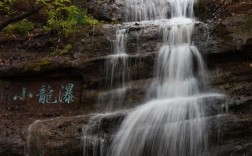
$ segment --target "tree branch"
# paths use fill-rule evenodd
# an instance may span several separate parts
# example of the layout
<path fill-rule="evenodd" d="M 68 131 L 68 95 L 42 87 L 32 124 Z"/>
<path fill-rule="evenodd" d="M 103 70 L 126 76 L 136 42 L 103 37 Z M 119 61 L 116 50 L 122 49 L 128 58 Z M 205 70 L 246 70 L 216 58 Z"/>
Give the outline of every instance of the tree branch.
<path fill-rule="evenodd" d="M 18 16 L 11 18 L 8 19 L 0 23 L 0 31 L 9 25 L 9 24 L 14 23 L 23 19 L 31 16 L 35 14 L 41 9 L 42 9 L 42 6 L 40 6 L 40 7 L 32 9 L 33 10 L 24 13 Z"/>

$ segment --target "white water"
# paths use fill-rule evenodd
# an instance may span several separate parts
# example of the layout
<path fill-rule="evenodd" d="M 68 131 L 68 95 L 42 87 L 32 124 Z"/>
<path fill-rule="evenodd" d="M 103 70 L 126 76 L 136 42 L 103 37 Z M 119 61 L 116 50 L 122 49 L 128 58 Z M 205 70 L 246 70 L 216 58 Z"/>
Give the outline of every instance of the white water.
<path fill-rule="evenodd" d="M 124 104 L 124 101 L 127 89 L 125 82 L 129 80 L 130 79 L 130 75 L 128 71 L 129 69 L 128 59 L 128 55 L 126 52 L 127 33 L 127 29 L 118 29 L 116 33 L 116 38 L 112 43 L 112 47 L 113 47 L 112 51 L 113 53 L 112 54 L 107 56 L 107 59 L 105 64 L 106 76 L 106 80 L 105 85 L 110 90 L 100 94 L 98 100 L 98 106 L 99 108 L 107 111 L 111 111 L 121 107 L 123 105 L 118 105 L 118 103 Z M 115 102 L 118 101 L 117 103 Z"/>
<path fill-rule="evenodd" d="M 104 114 L 98 114 L 96 115 L 90 119 L 88 124 L 83 126 L 82 131 L 82 139 L 81 137 L 82 142 L 83 152 L 83 156 L 90 156 L 88 155 L 97 156 L 97 155 L 101 156 L 105 155 L 105 149 L 106 140 L 103 138 L 99 136 L 97 136 L 93 134 L 95 130 L 100 128 L 100 123 L 104 116 L 108 116 Z M 92 150 L 89 149 L 91 146 Z"/>
<path fill-rule="evenodd" d="M 193 18 L 194 16 L 193 7 L 196 0 L 168 0 L 171 6 L 171 17 L 184 17 Z"/>
<path fill-rule="evenodd" d="M 105 67 L 106 67 L 106 78 L 108 81 L 107 83 L 109 84 L 111 88 L 112 88 L 117 85 L 118 85 L 119 82 L 122 82 L 124 87 L 124 82 L 126 81 L 129 76 L 127 72 L 128 64 L 128 60 L 127 62 L 128 55 L 126 52 L 127 31 L 126 29 L 118 29 L 116 33 L 116 38 L 113 42 L 113 46 L 112 44 L 113 50 L 113 54 L 107 56 L 107 59 Z M 116 77 L 118 82 L 115 82 L 115 79 Z"/>
<path fill-rule="evenodd" d="M 204 62 L 202 57 L 196 46 L 193 45 L 192 37 L 195 24 L 193 9 L 194 0 L 126 0 L 127 11 L 127 22 L 138 21 L 142 24 L 158 25 L 163 33 L 163 42 L 160 48 L 155 62 L 154 75 L 155 77 L 150 85 L 146 99 L 151 99 L 147 102 L 137 107 L 128 113 L 114 138 L 110 147 L 108 150 L 109 141 L 106 140 L 107 134 L 103 134 L 94 130 L 100 127 L 99 123 L 108 115 L 98 115 L 93 118 L 87 126 L 83 128 L 83 146 L 84 156 L 92 155 L 97 156 L 103 155 L 108 156 L 200 156 L 209 155 L 208 150 L 208 141 L 207 116 L 206 112 L 207 102 L 212 99 L 222 98 L 222 94 L 206 93 L 207 75 Z M 129 80 L 128 61 L 128 54 L 126 53 L 127 29 L 121 29 L 116 32 L 116 39 L 113 43 L 113 54 L 108 56 L 108 60 L 106 64 L 106 76 L 108 85 L 111 90 L 103 92 L 98 100 L 101 105 L 107 105 L 111 111 L 119 101 L 118 107 L 123 108 L 124 101 L 128 86 L 124 83 Z M 168 20 L 169 14 L 172 18 Z"/>
<path fill-rule="evenodd" d="M 218 94 L 202 94 L 207 78 L 204 62 L 198 49 L 193 45 L 191 40 L 195 23 L 193 9 L 194 0 L 169 0 L 165 1 L 149 0 L 145 1 L 139 0 L 127 0 L 128 8 L 132 12 L 128 13 L 128 18 L 135 21 L 165 18 L 168 7 L 165 2 L 169 2 L 171 9 L 171 19 L 165 24 L 160 25 L 163 31 L 163 44 L 159 51 L 156 61 L 155 73 L 156 77 L 151 84 L 148 95 L 152 95 L 152 100 L 144 104 L 128 114 L 115 137 L 111 147 L 110 156 L 200 156 L 207 155 L 208 132 L 206 127 L 207 123 L 205 119 L 205 106 L 203 102 L 205 98 L 217 98 L 222 97 Z"/>
<path fill-rule="evenodd" d="M 150 20 L 163 19 L 167 18 L 168 12 L 169 10 L 168 3 L 169 5 L 168 0 L 130 0 L 126 0 L 126 6 L 127 8 L 126 13 L 126 17 L 128 22 L 133 21 L 143 21 Z"/>
<path fill-rule="evenodd" d="M 186 17 L 193 18 L 194 14 L 193 10 L 194 0 L 126 0 L 126 16 L 127 22 L 134 21 L 148 21 L 152 20 L 165 19 L 171 14 L 171 17 Z"/>
<path fill-rule="evenodd" d="M 111 138 L 111 134 L 118 125 L 118 123 L 120 119 L 125 113 L 126 112 L 112 112 L 114 113 L 96 114 L 89 120 L 89 123 L 84 125 L 82 129 L 82 139 L 81 137 L 82 142 L 83 152 L 83 156 L 107 156 L 107 153 L 109 149 L 110 140 Z"/>

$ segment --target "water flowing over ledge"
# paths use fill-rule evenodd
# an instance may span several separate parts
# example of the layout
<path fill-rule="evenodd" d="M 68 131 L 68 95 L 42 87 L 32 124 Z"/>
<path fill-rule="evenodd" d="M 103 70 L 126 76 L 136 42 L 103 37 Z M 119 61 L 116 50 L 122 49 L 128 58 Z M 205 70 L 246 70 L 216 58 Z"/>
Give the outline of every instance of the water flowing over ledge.
<path fill-rule="evenodd" d="M 163 42 L 158 54 L 155 64 L 154 72 L 157 76 L 150 85 L 146 99 L 153 99 L 139 107 L 137 107 L 126 116 L 118 132 L 113 140 L 109 151 L 105 152 L 112 156 L 139 156 L 143 155 L 172 156 L 176 155 L 181 156 L 199 156 L 206 155 L 208 151 L 208 137 L 209 133 L 206 127 L 207 123 L 204 119 L 206 107 L 203 103 L 202 99 L 206 98 L 215 98 L 223 96 L 218 94 L 200 95 L 206 89 L 207 75 L 204 62 L 197 48 L 193 46 L 191 41 L 195 22 L 193 18 L 193 8 L 194 0 L 189 0 L 181 1 L 177 0 L 169 1 L 139 1 L 127 1 L 128 12 L 127 13 L 129 21 L 145 21 L 141 23 L 149 24 L 148 20 L 154 20 L 154 24 L 161 26 L 163 33 Z M 120 58 L 126 58 L 125 44 L 121 44 L 120 39 L 121 31 L 125 32 L 125 29 L 117 31 L 116 44 L 117 42 L 115 54 L 107 58 L 116 60 Z M 93 154 L 98 155 L 104 152 L 104 140 L 98 139 L 94 146 L 100 146 L 100 152 Z M 163 20 L 155 21 L 157 19 L 163 19 L 167 18 L 167 8 L 165 4 L 168 2 L 171 7 L 171 19 L 167 21 Z M 88 140 L 86 139 L 83 146 L 87 146 Z M 89 137 L 84 132 L 84 138 Z M 113 71 L 111 75 L 113 81 Z M 120 103 L 124 103 L 122 99 Z"/>
<path fill-rule="evenodd" d="M 143 100 L 148 87 L 144 86 L 151 83 L 153 77 L 156 78 L 153 74 L 153 61 L 162 43 L 162 35 L 164 27 L 160 28 L 159 25 L 150 24 L 146 27 L 138 22 L 132 22 L 130 27 L 114 25 L 93 27 L 92 31 L 86 30 L 74 37 L 63 40 L 73 45 L 73 51 L 65 56 L 48 58 L 51 64 L 47 69 L 40 68 L 39 62 L 42 56 L 50 53 L 48 45 L 58 46 L 57 39 L 50 38 L 49 36 L 37 36 L 28 40 L 15 41 L 6 43 L 0 42 L 5 46 L 2 47 L 1 58 L 7 60 L 1 68 L 1 85 L 10 84 L 10 88 L 12 88 L 13 81 L 24 77 L 30 84 L 35 80 L 42 80 L 44 75 L 50 79 L 58 79 L 54 76 L 60 73 L 60 78 L 67 77 L 70 75 L 79 75 L 82 81 L 81 90 L 83 90 L 81 107 L 70 111 L 75 114 L 88 114 L 93 112 L 92 108 L 100 92 L 102 97 L 107 95 L 111 90 L 106 86 L 101 85 L 106 76 L 102 72 L 107 56 L 112 55 L 110 41 L 115 39 L 117 28 L 126 28 L 128 33 L 127 41 L 128 57 L 132 74 L 132 80 L 126 82 L 126 102 L 135 103 L 134 107 L 139 104 L 144 104 Z M 194 33 L 191 46 L 195 46 L 199 48 L 200 53 L 209 52 L 204 57 L 207 62 L 210 71 L 209 75 L 211 85 L 210 89 L 216 88 L 228 94 L 228 101 L 218 100 L 212 97 L 207 105 L 208 110 L 206 115 L 213 119 L 207 121 L 209 131 L 218 131 L 222 133 L 212 133 L 208 139 L 214 139 L 209 150 L 210 153 L 221 156 L 232 155 L 250 155 L 251 151 L 251 99 L 251 70 L 249 56 L 249 52 L 251 45 L 248 38 L 251 38 L 251 33 L 245 29 L 249 5 L 243 1 L 241 2 L 233 1 L 231 5 L 220 5 L 222 1 L 210 1 L 206 0 L 203 5 L 200 0 L 201 6 L 194 6 L 197 9 L 204 7 L 200 14 L 200 19 L 207 23 L 210 30 L 209 47 L 202 46 L 207 38 L 203 32 L 202 24 L 195 23 Z M 83 155 L 80 145 L 80 127 L 88 123 L 82 120 L 81 123 L 78 118 L 71 118 L 71 120 L 62 122 L 59 120 L 37 123 L 32 129 L 32 138 L 39 137 L 40 141 L 43 145 L 44 155 L 65 155 L 70 156 Z M 8 105 L 13 107 L 1 116 L 0 130 L 1 129 L 0 153 L 5 156 L 10 155 L 23 155 L 23 141 L 25 141 L 26 135 L 20 138 L 21 127 L 26 129 L 31 122 L 37 119 L 50 118 L 54 116 L 60 116 L 64 110 L 43 113 L 42 109 L 36 108 L 37 111 L 27 109 L 30 103 L 23 105 Z M 104 116 L 100 123 L 101 128 L 92 134 L 101 138 L 107 135 L 106 139 L 111 140 L 116 132 L 116 127 L 111 125 L 109 120 Z M 26 68 L 28 63 L 26 59 L 30 59 L 38 63 Z M 227 116 L 217 115 L 222 109 L 219 108 L 224 108 L 224 112 L 229 109 Z M 22 58 L 8 64 L 8 59 L 12 56 L 16 56 L 13 58 Z M 215 11 L 217 5 L 221 7 L 216 11 L 221 11 L 224 6 L 225 14 L 220 14 Z M 115 130 L 109 134 L 103 132 L 107 132 L 108 126 Z M 23 52 L 18 54 L 12 50 L 16 47 Z M 36 142 L 32 142 L 31 149 L 36 151 Z M 116 86 L 112 91 L 118 87 L 118 92 L 125 91 L 124 89 L 120 90 L 120 86 Z M 35 43 L 41 43 L 38 48 Z M 226 104 L 231 104 L 227 110 Z M 219 143 L 216 136 L 221 138 Z M 108 7 L 113 7 L 110 2 Z M 114 106 L 120 106 L 114 102 Z M 132 87 L 127 87 L 129 83 Z M 156 94 L 151 96 L 156 98 Z M 202 117 L 203 121 L 207 117 Z M 210 126 L 216 124 L 220 126 Z M 88 152 L 92 152 L 91 147 Z M 96 5 L 94 8 L 100 7 Z M 209 12 L 205 14 L 202 12 Z"/>

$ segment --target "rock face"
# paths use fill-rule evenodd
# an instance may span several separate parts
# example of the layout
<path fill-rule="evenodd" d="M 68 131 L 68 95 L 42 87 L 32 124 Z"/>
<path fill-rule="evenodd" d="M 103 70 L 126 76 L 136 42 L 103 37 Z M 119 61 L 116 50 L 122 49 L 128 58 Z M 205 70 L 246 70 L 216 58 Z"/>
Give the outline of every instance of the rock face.
<path fill-rule="evenodd" d="M 199 2 L 197 6 L 196 5 L 198 15 L 204 22 L 209 23 L 210 29 L 210 35 L 213 42 L 208 45 L 212 47 L 212 52 L 220 52 L 235 51 L 250 46 L 251 48 L 251 43 L 250 43 L 252 32 L 249 26 L 251 23 L 251 9 L 252 5 L 251 1 L 247 0 L 235 1 L 227 1 L 207 0 L 203 0 Z"/>
<path fill-rule="evenodd" d="M 125 21 L 125 17 L 124 10 L 126 9 L 125 6 L 125 1 L 121 0 L 104 0 L 100 1 L 92 0 L 88 0 L 84 6 L 82 7 L 87 8 L 88 12 L 92 14 L 95 18 L 99 20 L 110 21 Z"/>
<path fill-rule="evenodd" d="M 127 90 L 125 106 L 130 108 L 144 101 L 145 90 L 153 76 L 154 59 L 162 41 L 160 32 L 156 25 L 145 25 L 138 23 L 124 24 L 106 24 L 99 26 L 82 28 L 76 35 L 68 38 L 58 38 L 45 34 L 38 34 L 30 38 L 0 39 L 0 91 L 0 123 L 0 155 L 6 156 L 11 155 L 24 155 L 24 148 L 26 143 L 26 152 L 36 156 L 40 150 L 45 155 L 82 155 L 81 138 L 82 126 L 87 124 L 91 116 L 86 115 L 96 112 L 99 107 L 96 103 L 100 93 L 111 90 L 103 84 L 106 80 L 104 66 L 108 55 L 112 53 L 111 41 L 115 39 L 115 31 L 119 28 L 126 28 L 128 32 L 127 49 L 129 56 L 129 64 L 132 80 L 126 83 L 131 87 Z M 219 104 L 214 110 L 217 115 L 225 105 L 229 105 L 229 113 L 211 120 L 213 124 L 209 129 L 213 130 L 213 143 L 212 152 L 219 156 L 234 155 L 251 155 L 252 138 L 251 133 L 252 79 L 252 59 L 251 50 L 252 46 L 251 13 L 252 4 L 250 0 L 230 1 L 202 0 L 195 5 L 197 17 L 206 24 L 197 23 L 194 36 L 195 44 L 204 55 L 210 74 L 210 85 L 212 89 L 225 94 L 227 100 Z M 125 21 L 124 9 L 125 5 L 123 1 L 115 1 L 107 0 L 101 1 L 89 0 L 82 4 L 97 19 L 108 21 Z M 125 113 L 119 114 L 101 122 L 103 126 L 94 131 L 93 135 L 98 135 L 102 138 L 106 136 L 112 137 Z M 63 50 L 66 44 L 71 44 L 74 49 L 63 55 L 52 52 Z M 38 120 L 31 129 L 30 148 L 27 148 L 27 137 L 29 133 L 28 126 Z M 71 94 L 66 94 L 73 96 L 65 100 L 63 94 L 72 86 Z M 39 95 L 44 87 L 46 92 L 45 99 Z M 74 116 L 76 117 L 58 117 L 60 116 Z M 218 128 L 219 133 L 215 132 Z M 84 116 L 75 116 L 80 114 Z"/>
<path fill-rule="evenodd" d="M 82 132 L 82 125 L 87 124 L 90 117 L 88 116 L 75 116 L 73 117 L 66 117 L 56 118 L 41 120 L 37 120 L 32 124 L 30 125 L 28 130 L 22 135 L 25 139 L 25 154 L 30 155 L 82 155 L 80 140 Z"/>

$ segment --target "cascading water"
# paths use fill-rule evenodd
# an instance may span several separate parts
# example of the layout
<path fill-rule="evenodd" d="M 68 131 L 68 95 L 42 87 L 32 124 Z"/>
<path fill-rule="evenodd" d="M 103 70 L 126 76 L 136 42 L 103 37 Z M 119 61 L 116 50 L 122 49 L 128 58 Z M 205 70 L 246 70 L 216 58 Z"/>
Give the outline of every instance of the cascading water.
<path fill-rule="evenodd" d="M 130 0 L 126 0 L 126 5 L 127 9 L 126 12 L 127 16 L 126 17 L 128 22 L 133 21 L 143 21 L 161 19 L 166 19 L 169 12 L 169 7 L 167 7 L 169 3 L 168 4 L 168 0 Z"/>
<path fill-rule="evenodd" d="M 109 84 L 111 88 L 117 85 L 121 82 L 123 87 L 125 86 L 125 81 L 129 76 L 127 72 L 127 66 L 128 68 L 127 59 L 128 55 L 126 52 L 127 31 L 126 29 L 118 29 L 116 33 L 116 38 L 114 42 L 113 40 L 113 54 L 108 56 L 107 55 L 108 59 L 106 63 L 106 78 L 109 82 L 107 83 Z M 119 75 L 118 82 L 113 82 L 115 81 L 114 78 Z"/>
<path fill-rule="evenodd" d="M 119 124 L 123 118 L 123 117 L 125 113 L 121 112 L 112 112 L 114 113 L 97 114 L 90 119 L 88 124 L 83 126 L 82 144 L 83 144 L 83 156 L 106 156 L 109 149 L 109 145 L 111 144 L 111 139 L 112 137 L 110 135 L 114 134 L 115 128 L 116 130 L 119 125 Z"/>
<path fill-rule="evenodd" d="M 208 141 L 205 114 L 204 99 L 218 97 L 218 94 L 203 94 L 205 81 L 207 76 L 205 70 L 203 59 L 196 47 L 192 45 L 191 39 L 195 22 L 193 18 L 193 8 L 194 0 L 168 0 L 171 7 L 171 14 L 172 18 L 167 23 L 162 25 L 163 33 L 163 44 L 159 51 L 156 61 L 156 66 L 155 73 L 156 77 L 153 81 L 149 91 L 153 97 L 152 100 L 138 107 L 133 111 L 127 115 L 113 141 L 109 155 L 114 156 L 198 156 L 207 155 L 207 145 Z M 160 8 L 156 6 L 160 1 L 145 1 L 148 6 L 146 11 L 149 16 L 147 19 L 152 16 L 160 16 L 155 12 Z M 141 17 L 142 9 L 133 13 L 135 20 L 145 19 L 145 15 Z M 143 1 L 131 1 L 130 4 L 138 2 L 143 4 Z"/>
<path fill-rule="evenodd" d="M 155 77 L 150 85 L 146 99 L 151 99 L 146 103 L 134 109 L 126 116 L 113 140 L 109 150 L 105 149 L 110 144 L 108 140 L 104 140 L 108 134 L 94 136 L 93 129 L 99 129 L 101 121 L 110 116 L 105 114 L 102 116 L 95 116 L 88 126 L 83 127 L 83 144 L 84 156 L 90 155 L 89 146 L 93 147 L 92 156 L 102 155 L 115 156 L 200 156 L 207 155 L 208 141 L 206 102 L 207 100 L 222 97 L 218 94 L 206 93 L 206 86 L 207 74 L 202 57 L 196 46 L 193 45 L 192 36 L 195 23 L 193 10 L 194 0 L 126 0 L 127 12 L 127 21 L 151 21 L 158 25 L 163 32 L 163 42 L 161 46 L 156 60 L 154 73 Z M 113 54 L 108 56 L 107 67 L 107 79 L 111 90 L 105 93 L 99 98 L 101 105 L 107 105 L 114 107 L 112 104 L 118 99 L 120 103 L 124 103 L 124 96 L 126 92 L 125 80 L 129 80 L 128 63 L 126 51 L 127 29 L 122 29 L 117 31 L 114 46 Z M 166 20 L 170 12 L 172 19 Z"/>
<path fill-rule="evenodd" d="M 119 103 L 123 103 L 127 89 L 127 87 L 124 82 L 130 80 L 130 75 L 128 71 L 128 55 L 126 52 L 127 30 L 128 29 L 118 29 L 116 33 L 116 38 L 112 43 L 113 50 L 113 54 L 112 55 L 108 55 L 107 58 L 105 65 L 106 71 L 106 82 L 105 86 L 111 90 L 104 92 L 99 95 L 98 104 L 99 107 L 103 107 L 103 111 L 104 110 L 109 111 L 122 107 L 122 105 L 117 104 Z"/>
<path fill-rule="evenodd" d="M 124 102 L 125 96 L 127 89 L 125 82 L 129 80 L 130 76 L 128 69 L 128 55 L 126 52 L 127 29 L 118 29 L 116 33 L 116 39 L 112 43 L 113 50 L 113 55 L 108 55 L 105 63 L 106 71 L 106 81 L 105 86 L 110 90 L 104 92 L 99 95 L 98 102 L 98 106 L 101 110 L 110 112 L 116 110 L 116 109 L 126 107 L 122 105 Z M 105 114 L 97 114 L 90 120 L 88 125 L 83 126 L 82 132 L 83 134 L 82 138 L 83 154 L 85 156 L 91 156 L 89 155 L 97 156 L 101 156 L 106 155 L 108 147 L 109 142 L 106 138 L 105 134 L 101 134 L 102 136 L 92 134 L 101 129 L 101 124 L 103 120 L 107 120 L 115 114 L 111 113 L 107 113 Z M 89 148 L 92 147 L 92 150 Z"/>

